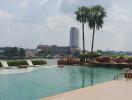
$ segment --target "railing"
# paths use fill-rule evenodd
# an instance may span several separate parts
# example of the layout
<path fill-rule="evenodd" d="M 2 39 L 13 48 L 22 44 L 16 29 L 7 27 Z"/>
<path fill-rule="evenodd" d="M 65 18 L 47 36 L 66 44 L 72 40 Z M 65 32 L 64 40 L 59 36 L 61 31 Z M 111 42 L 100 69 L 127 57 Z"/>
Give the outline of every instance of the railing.
<path fill-rule="evenodd" d="M 120 79 L 125 77 L 125 73 L 130 71 L 130 69 L 128 68 L 123 69 L 120 73 L 119 73 L 115 75 L 113 79 L 116 80 Z"/>
<path fill-rule="evenodd" d="M 114 80 L 118 80 L 119 79 L 124 78 L 124 73 L 119 73 L 114 76 Z"/>

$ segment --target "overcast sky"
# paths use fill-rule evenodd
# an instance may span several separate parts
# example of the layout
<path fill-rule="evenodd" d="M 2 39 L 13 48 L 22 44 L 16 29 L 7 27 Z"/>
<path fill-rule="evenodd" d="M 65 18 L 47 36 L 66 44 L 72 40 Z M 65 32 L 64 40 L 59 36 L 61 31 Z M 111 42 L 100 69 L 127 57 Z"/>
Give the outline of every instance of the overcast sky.
<path fill-rule="evenodd" d="M 0 0 L 0 47 L 7 46 L 20 46 L 28 48 L 35 48 L 38 44 L 42 44 L 46 45 L 49 44 L 53 45 L 56 44 L 62 46 L 68 46 L 69 44 L 69 37 L 70 27 L 74 26 L 79 28 L 80 30 L 80 47 L 82 47 L 81 36 L 81 24 L 77 22 L 76 21 L 74 12 L 76 11 L 78 7 L 83 6 L 91 6 L 92 4 L 99 4 L 105 7 L 108 14 L 107 13 L 108 18 L 105 18 L 105 23 L 102 29 L 98 31 L 96 31 L 95 42 L 95 49 L 110 50 L 123 50 L 132 51 L 132 18 L 132 5 L 131 7 L 132 1 L 130 0 L 94 0 L 91 2 L 92 0 Z M 85 27 L 86 49 L 90 50 L 91 45 L 92 31 L 86 25 Z"/>

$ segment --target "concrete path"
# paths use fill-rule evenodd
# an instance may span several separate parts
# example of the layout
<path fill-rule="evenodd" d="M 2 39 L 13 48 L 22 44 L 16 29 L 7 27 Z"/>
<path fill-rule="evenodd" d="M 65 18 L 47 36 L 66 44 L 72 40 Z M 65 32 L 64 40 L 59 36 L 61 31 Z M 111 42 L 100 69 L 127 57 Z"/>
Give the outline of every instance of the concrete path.
<path fill-rule="evenodd" d="M 122 80 L 113 81 L 97 85 L 90 87 L 85 88 L 83 89 L 79 89 L 74 91 L 68 92 L 61 94 L 49 97 L 42 99 L 39 100 L 132 100 L 132 80 L 127 81 L 124 79 Z"/>

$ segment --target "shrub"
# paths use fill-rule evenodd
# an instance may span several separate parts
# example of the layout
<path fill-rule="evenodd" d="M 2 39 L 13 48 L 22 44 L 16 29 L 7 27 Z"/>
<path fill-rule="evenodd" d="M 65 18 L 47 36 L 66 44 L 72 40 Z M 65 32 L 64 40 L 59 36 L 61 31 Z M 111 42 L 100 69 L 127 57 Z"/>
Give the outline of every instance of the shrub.
<path fill-rule="evenodd" d="M 102 56 L 96 52 L 90 53 L 92 52 L 88 52 L 85 54 L 85 58 L 96 58 L 100 56 Z"/>
<path fill-rule="evenodd" d="M 24 65 L 28 65 L 26 60 L 15 60 L 17 61 L 13 60 L 15 61 L 9 61 L 7 62 L 9 66 L 15 66 Z"/>
<path fill-rule="evenodd" d="M 9 61 L 6 63 L 10 66 L 19 66 L 19 62 L 17 61 Z"/>
<path fill-rule="evenodd" d="M 79 57 L 80 58 L 80 62 L 84 62 L 86 58 L 86 53 L 81 53 Z"/>
<path fill-rule="evenodd" d="M 132 57 L 127 57 L 129 58 L 127 59 L 132 61 Z"/>
<path fill-rule="evenodd" d="M 47 62 L 43 60 L 32 60 L 33 65 L 43 65 L 47 64 Z"/>
<path fill-rule="evenodd" d="M 92 52 L 87 52 L 85 53 L 81 53 L 79 59 L 80 57 L 80 62 L 85 62 L 85 59 L 87 62 L 89 58 L 90 59 L 96 58 L 101 56 L 102 55 L 96 52 L 90 53 Z"/>
<path fill-rule="evenodd" d="M 132 62 L 132 57 L 128 57 L 127 60 L 128 58 L 127 62 L 130 62 L 128 63 Z"/>
<path fill-rule="evenodd" d="M 0 63 L 0 67 L 2 67 L 1 61 Z"/>
<path fill-rule="evenodd" d="M 118 59 L 124 59 L 125 58 L 122 54 L 121 57 L 120 55 Z"/>
<path fill-rule="evenodd" d="M 112 58 L 118 58 L 118 55 L 112 55 Z"/>
<path fill-rule="evenodd" d="M 20 60 L 19 63 L 21 65 L 28 65 L 27 61 L 25 60 Z"/>

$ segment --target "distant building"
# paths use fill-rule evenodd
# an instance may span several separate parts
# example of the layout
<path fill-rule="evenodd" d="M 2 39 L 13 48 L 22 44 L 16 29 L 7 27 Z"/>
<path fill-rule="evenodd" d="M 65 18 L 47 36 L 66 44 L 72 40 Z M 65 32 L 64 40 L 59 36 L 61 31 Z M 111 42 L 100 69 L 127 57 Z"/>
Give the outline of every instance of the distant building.
<path fill-rule="evenodd" d="M 42 50 L 47 50 L 51 47 L 48 45 L 39 45 L 38 44 L 37 49 L 38 52 Z"/>
<path fill-rule="evenodd" d="M 37 50 L 35 49 L 26 49 L 26 57 L 29 58 L 36 57 L 37 53 Z"/>
<path fill-rule="evenodd" d="M 68 46 L 64 47 L 65 46 L 61 47 L 63 46 L 51 45 L 39 45 L 38 44 L 37 49 L 38 52 L 43 51 L 43 53 L 47 54 L 48 55 L 57 56 L 57 55 L 61 56 L 66 55 L 75 55 L 80 53 L 80 49 L 76 47 L 72 47 Z"/>
<path fill-rule="evenodd" d="M 4 48 L 0 48 L 0 53 L 4 53 Z"/>
<path fill-rule="evenodd" d="M 1 48 L 0 46 L 0 58 L 3 58 L 4 56 L 4 48 Z"/>
<path fill-rule="evenodd" d="M 75 27 L 71 27 L 70 32 L 70 46 L 77 47 L 79 47 L 79 29 Z"/>
<path fill-rule="evenodd" d="M 38 52 L 42 51 L 48 54 L 53 55 L 62 55 L 69 54 L 70 53 L 69 49 L 70 51 L 69 47 L 61 47 L 54 45 L 39 45 L 38 47 L 37 45 L 37 50 Z"/>

